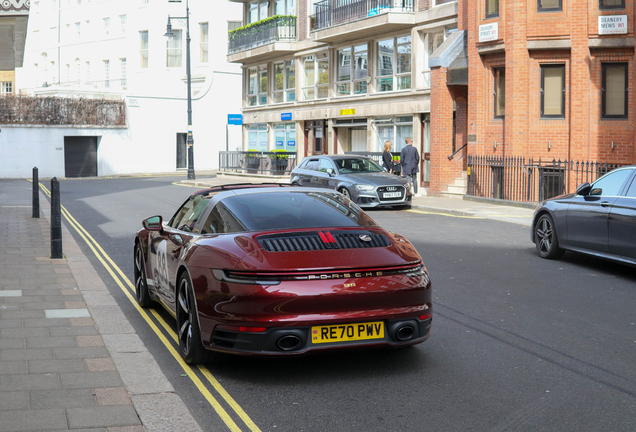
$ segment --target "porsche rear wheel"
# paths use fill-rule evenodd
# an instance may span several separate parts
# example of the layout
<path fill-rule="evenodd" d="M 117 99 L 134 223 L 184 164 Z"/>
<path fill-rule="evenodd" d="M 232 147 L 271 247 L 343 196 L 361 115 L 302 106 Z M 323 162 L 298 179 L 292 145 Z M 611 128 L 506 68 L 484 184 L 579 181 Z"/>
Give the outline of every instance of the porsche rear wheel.
<path fill-rule="evenodd" d="M 134 250 L 134 269 L 135 289 L 136 299 L 138 303 L 142 308 L 146 308 L 152 306 L 152 301 L 149 294 L 146 275 L 144 258 L 142 249 L 138 243 Z"/>
<path fill-rule="evenodd" d="M 565 251 L 559 247 L 558 239 L 553 220 L 550 215 L 544 214 L 539 219 L 535 227 L 535 242 L 538 253 L 542 258 L 551 259 L 555 259 L 561 257 Z"/>
<path fill-rule="evenodd" d="M 179 343 L 179 352 L 186 363 L 191 364 L 200 364 L 207 363 L 210 359 L 211 352 L 204 348 L 201 341 L 197 312 L 195 306 L 193 291 L 189 278 L 187 274 L 183 274 L 179 280 L 176 310 L 177 308 L 177 331 Z"/>

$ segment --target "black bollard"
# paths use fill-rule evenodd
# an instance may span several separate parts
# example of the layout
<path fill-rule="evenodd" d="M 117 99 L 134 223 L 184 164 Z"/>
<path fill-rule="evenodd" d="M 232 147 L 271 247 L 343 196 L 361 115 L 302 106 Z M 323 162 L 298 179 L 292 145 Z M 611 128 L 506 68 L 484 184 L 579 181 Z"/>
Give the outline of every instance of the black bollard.
<path fill-rule="evenodd" d="M 62 245 L 62 237 L 61 214 L 60 191 L 59 182 L 55 176 L 51 181 L 51 259 L 59 259 L 63 258 Z"/>
<path fill-rule="evenodd" d="M 39 191 L 39 185 L 38 168 L 34 166 L 33 170 L 32 181 L 33 185 L 32 196 L 32 218 L 40 218 Z"/>

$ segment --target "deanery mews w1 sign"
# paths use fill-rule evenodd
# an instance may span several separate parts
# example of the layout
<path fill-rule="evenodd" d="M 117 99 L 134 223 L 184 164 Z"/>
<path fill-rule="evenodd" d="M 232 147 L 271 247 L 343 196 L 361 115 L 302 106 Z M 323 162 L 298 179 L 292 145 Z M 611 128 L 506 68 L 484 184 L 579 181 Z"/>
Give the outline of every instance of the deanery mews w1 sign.
<path fill-rule="evenodd" d="M 606 15 L 598 17 L 598 35 L 617 34 L 627 34 L 628 30 L 627 15 Z"/>
<path fill-rule="evenodd" d="M 479 42 L 483 42 L 494 41 L 498 39 L 498 23 L 494 23 L 481 25 L 479 27 Z"/>

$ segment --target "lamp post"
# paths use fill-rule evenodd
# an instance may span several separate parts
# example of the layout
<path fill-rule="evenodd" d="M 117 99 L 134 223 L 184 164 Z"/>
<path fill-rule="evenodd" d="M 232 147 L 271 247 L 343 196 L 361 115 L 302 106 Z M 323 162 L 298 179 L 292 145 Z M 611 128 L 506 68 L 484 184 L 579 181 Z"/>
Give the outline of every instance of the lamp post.
<path fill-rule="evenodd" d="M 186 0 L 186 17 L 174 17 L 168 16 L 167 29 L 165 36 L 170 38 L 175 36 L 173 34 L 171 20 L 186 20 L 186 63 L 187 85 L 187 102 L 188 124 L 187 142 L 188 156 L 187 179 L 190 180 L 195 180 L 194 162 L 193 145 L 194 143 L 192 131 L 192 111 L 191 88 L 191 77 L 190 54 L 190 41 L 191 41 L 189 29 L 189 5 L 188 0 Z M 180 2 L 180 0 L 168 0 L 171 2 Z"/>

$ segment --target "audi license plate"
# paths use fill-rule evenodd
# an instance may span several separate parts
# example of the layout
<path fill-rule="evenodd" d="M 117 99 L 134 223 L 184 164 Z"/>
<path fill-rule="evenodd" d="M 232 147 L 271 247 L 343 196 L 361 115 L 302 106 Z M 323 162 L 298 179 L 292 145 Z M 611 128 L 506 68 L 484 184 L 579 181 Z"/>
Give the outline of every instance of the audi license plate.
<path fill-rule="evenodd" d="M 343 342 L 361 340 L 380 339 L 384 338 L 384 322 L 369 322 L 363 323 L 322 326 L 316 326 L 311 328 L 312 338 L 312 344 L 324 343 Z"/>
<path fill-rule="evenodd" d="M 383 193 L 383 198 L 390 198 L 401 197 L 401 192 L 387 192 Z"/>

